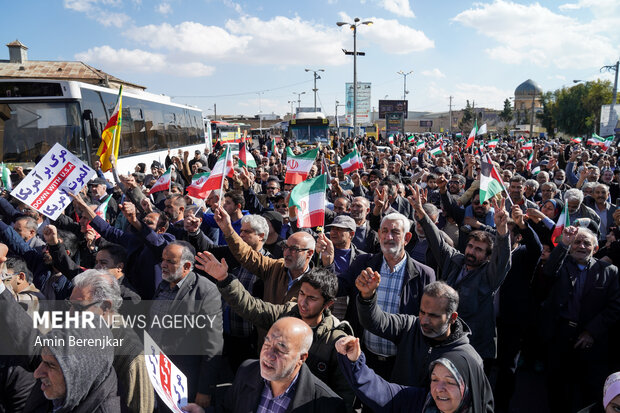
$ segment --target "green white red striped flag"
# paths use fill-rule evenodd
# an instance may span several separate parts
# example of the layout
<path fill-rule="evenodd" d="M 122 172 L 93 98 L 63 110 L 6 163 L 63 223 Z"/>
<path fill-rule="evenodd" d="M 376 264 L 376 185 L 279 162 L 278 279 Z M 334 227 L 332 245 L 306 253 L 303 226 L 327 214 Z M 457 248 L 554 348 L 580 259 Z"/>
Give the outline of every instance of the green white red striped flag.
<path fill-rule="evenodd" d="M 534 153 L 533 152 L 529 155 L 528 160 L 526 166 L 526 170 L 530 171 L 532 166 L 533 158 Z"/>
<path fill-rule="evenodd" d="M 531 140 L 527 142 L 521 147 L 521 149 L 526 150 L 533 150 L 533 143 Z"/>
<path fill-rule="evenodd" d="M 570 215 L 568 211 L 568 203 L 565 201 L 563 210 L 559 217 L 554 229 L 552 233 L 551 240 L 554 246 L 557 246 L 559 241 L 557 240 L 562 233 L 564 228 L 570 226 Z"/>
<path fill-rule="evenodd" d="M 595 133 L 593 133 L 591 137 L 591 138 L 588 139 L 587 143 L 591 145 L 600 146 L 602 146 L 605 141 L 605 139 Z"/>
<path fill-rule="evenodd" d="M 392 134 L 391 133 L 388 137 L 388 143 L 390 144 L 394 144 L 394 135 Z"/>
<path fill-rule="evenodd" d="M 420 140 L 416 142 L 416 153 L 418 153 L 425 149 L 426 143 L 424 141 Z"/>
<path fill-rule="evenodd" d="M 195 174 L 192 178 L 192 182 L 187 188 L 187 193 L 191 196 L 196 198 L 205 199 L 210 191 L 211 190 L 205 190 L 204 187 L 207 181 L 210 174 L 209 172 L 203 172 L 205 173 Z"/>
<path fill-rule="evenodd" d="M 570 139 L 572 143 L 581 144 L 582 142 L 582 138 L 580 137 L 574 137 Z"/>
<path fill-rule="evenodd" d="M 164 172 L 150 189 L 149 194 L 150 195 L 157 192 L 169 190 L 171 185 L 171 175 L 172 165 Z"/>
<path fill-rule="evenodd" d="M 489 140 L 486 145 L 487 145 L 488 148 L 494 148 L 498 145 L 499 141 L 499 139 L 491 139 L 493 140 Z"/>
<path fill-rule="evenodd" d="M 295 155 L 287 145 L 287 168 L 285 178 L 285 184 L 298 184 L 307 179 L 310 170 L 318 154 L 318 148 L 312 149 L 305 152 L 300 155 Z"/>
<path fill-rule="evenodd" d="M 455 136 L 457 138 L 462 138 L 463 136 L 464 135 L 460 132 L 457 132 Z"/>
<path fill-rule="evenodd" d="M 614 140 L 614 136 L 608 136 L 601 145 L 604 150 L 607 150 L 612 144 Z"/>
<path fill-rule="evenodd" d="M 466 149 L 467 149 L 474 144 L 475 138 L 478 133 L 477 119 L 476 118 L 474 126 L 471 131 L 468 137 L 468 138 L 465 150 Z"/>
<path fill-rule="evenodd" d="M 289 206 L 297 206 L 297 226 L 300 228 L 310 228 L 324 225 L 326 192 L 327 186 L 326 174 L 322 174 L 314 178 L 303 181 L 294 187 L 290 194 Z"/>
<path fill-rule="evenodd" d="M 358 152 L 355 147 L 351 152 L 344 156 L 339 162 L 342 168 L 344 173 L 347 174 L 355 170 L 359 169 L 363 169 L 363 165 L 361 159 Z"/>
<path fill-rule="evenodd" d="M 414 141 L 414 135 L 411 134 L 407 136 L 408 143 L 409 141 L 410 143 Z"/>
<path fill-rule="evenodd" d="M 232 152 L 230 149 L 230 145 L 226 144 L 224 152 L 220 156 L 203 186 L 202 190 L 204 192 L 222 188 L 223 180 L 226 176 L 231 177 L 233 176 Z"/>
<path fill-rule="evenodd" d="M 429 152 L 432 156 L 437 156 L 442 154 L 443 152 L 440 146 L 436 146 L 436 147 L 431 148 Z"/>

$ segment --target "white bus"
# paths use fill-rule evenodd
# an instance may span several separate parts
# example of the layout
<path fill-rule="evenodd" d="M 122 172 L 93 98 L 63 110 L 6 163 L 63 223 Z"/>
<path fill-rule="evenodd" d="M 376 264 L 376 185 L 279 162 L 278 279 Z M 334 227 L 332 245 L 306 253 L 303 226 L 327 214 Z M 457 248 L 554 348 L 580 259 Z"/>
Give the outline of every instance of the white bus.
<path fill-rule="evenodd" d="M 30 167 L 57 142 L 91 165 L 94 160 L 101 141 L 101 134 L 115 107 L 118 90 L 75 81 L 39 80 L 35 79 L 23 80 L 0 79 L 0 162 Z M 118 164 L 119 173 L 133 172 L 135 165 L 143 161 L 147 166 L 147 171 L 152 161 L 157 160 L 163 164 L 169 149 L 175 156 L 179 150 L 190 152 L 190 159 L 195 149 L 203 152 L 207 141 L 201 110 L 193 107 L 172 103 L 169 97 L 151 94 L 143 91 L 123 90 L 122 125 Z"/>

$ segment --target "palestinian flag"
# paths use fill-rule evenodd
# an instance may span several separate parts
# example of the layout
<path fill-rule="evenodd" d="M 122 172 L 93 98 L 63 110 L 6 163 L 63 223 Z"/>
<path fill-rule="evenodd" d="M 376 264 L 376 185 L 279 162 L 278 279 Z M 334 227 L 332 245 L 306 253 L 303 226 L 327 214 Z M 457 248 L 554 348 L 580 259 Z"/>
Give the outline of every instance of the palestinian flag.
<path fill-rule="evenodd" d="M 582 143 L 582 138 L 580 137 L 573 137 L 575 138 L 571 138 L 571 142 L 573 143 L 580 144 Z"/>
<path fill-rule="evenodd" d="M 94 212 L 96 212 L 94 213 L 105 221 L 106 219 L 106 215 L 110 199 L 112 198 L 112 197 L 111 193 L 100 205 L 98 205 Z"/>
<path fill-rule="evenodd" d="M 480 203 L 483 203 L 499 193 L 506 190 L 505 186 L 502 179 L 491 160 L 488 154 L 482 157 L 481 164 L 480 189 Z"/>
<path fill-rule="evenodd" d="M 318 154 L 318 148 L 312 149 L 305 152 L 300 155 L 295 155 L 287 145 L 287 162 L 286 164 L 287 168 L 285 178 L 285 184 L 298 184 L 307 179 L 310 170 Z"/>
<path fill-rule="evenodd" d="M 355 147 L 351 152 L 342 158 L 339 163 L 343 169 L 344 174 L 348 174 L 358 169 L 363 169 L 363 165 L 361 159 Z"/>
<path fill-rule="evenodd" d="M 477 120 L 476 118 L 474 126 L 469 135 L 465 149 L 467 149 L 474 144 L 475 138 L 477 134 L 478 130 L 477 124 Z"/>
<path fill-rule="evenodd" d="M 525 138 L 521 135 L 521 137 L 520 135 L 517 141 L 517 143 L 523 143 L 525 142 Z"/>
<path fill-rule="evenodd" d="M 531 140 L 527 142 L 520 148 L 523 150 L 533 150 L 533 143 Z"/>
<path fill-rule="evenodd" d="M 494 148 L 498 145 L 499 141 L 499 139 L 492 139 L 487 142 L 487 147 L 490 148 Z"/>
<path fill-rule="evenodd" d="M 424 150 L 426 145 L 424 141 L 420 140 L 416 142 L 416 153 L 418 153 Z"/>
<path fill-rule="evenodd" d="M 256 168 L 257 166 L 256 162 L 252 155 L 247 148 L 246 142 L 241 142 L 239 148 L 239 166 L 243 167 L 244 166 L 248 168 Z"/>
<path fill-rule="evenodd" d="M 532 175 L 537 175 L 541 170 L 540 166 L 535 167 L 532 171 Z"/>
<path fill-rule="evenodd" d="M 534 153 L 532 152 L 528 158 L 528 160 L 526 166 L 526 170 L 530 171 L 532 166 L 533 158 Z"/>
<path fill-rule="evenodd" d="M 478 135 L 482 135 L 487 133 L 487 124 L 485 123 L 478 129 L 477 134 Z"/>
<path fill-rule="evenodd" d="M 191 184 L 186 188 L 188 195 L 197 198 L 201 199 L 205 199 L 210 191 L 211 190 L 204 190 L 203 188 L 207 181 L 210 174 L 208 171 L 203 173 L 195 174 L 192 178 Z"/>
<path fill-rule="evenodd" d="M 462 138 L 463 136 L 464 135 L 460 132 L 459 132 L 455 134 L 455 138 Z"/>
<path fill-rule="evenodd" d="M 276 142 L 275 138 L 272 138 L 271 147 L 271 153 L 272 155 L 276 153 Z"/>
<path fill-rule="evenodd" d="M 326 175 L 322 174 L 317 177 L 304 181 L 295 186 L 290 194 L 289 206 L 297 206 L 297 226 L 300 228 L 310 228 L 324 225 L 326 194 L 327 182 Z"/>
<path fill-rule="evenodd" d="M 202 191 L 205 192 L 217 189 L 221 189 L 223 185 L 223 179 L 226 177 L 232 177 L 233 175 L 232 151 L 230 149 L 230 145 L 226 145 L 225 149 L 218 159 L 206 181 L 202 187 Z"/>
<path fill-rule="evenodd" d="M 156 192 L 165 191 L 169 190 L 171 185 L 171 173 L 173 166 L 170 166 L 163 175 L 162 174 L 149 191 L 149 196 Z"/>
<path fill-rule="evenodd" d="M 432 156 L 437 156 L 442 154 L 443 152 L 440 146 L 435 146 L 437 147 L 434 147 L 429 151 Z"/>
<path fill-rule="evenodd" d="M 565 201 L 563 210 L 559 217 L 557 222 L 552 233 L 551 240 L 554 246 L 557 246 L 559 242 L 558 239 L 562 233 L 564 228 L 570 226 L 570 218 L 568 210 L 568 203 Z"/>
<path fill-rule="evenodd" d="M 12 191 L 13 187 L 12 186 L 12 182 L 10 176 L 10 170 L 6 167 L 4 163 L 2 163 L 1 165 L 0 163 L 1 173 L 1 179 L 3 187 L 8 191 Z"/>

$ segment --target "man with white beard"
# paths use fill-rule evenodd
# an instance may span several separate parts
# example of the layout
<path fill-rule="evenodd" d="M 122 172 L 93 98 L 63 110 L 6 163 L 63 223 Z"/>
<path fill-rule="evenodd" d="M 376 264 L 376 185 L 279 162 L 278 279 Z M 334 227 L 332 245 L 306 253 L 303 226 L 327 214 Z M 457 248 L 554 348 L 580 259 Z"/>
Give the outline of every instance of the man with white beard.
<path fill-rule="evenodd" d="M 411 223 L 405 216 L 399 213 L 392 213 L 385 216 L 381 222 L 378 235 L 381 248 L 381 252 L 374 254 L 364 254 L 357 257 L 351 264 L 347 272 L 339 275 L 339 296 L 349 295 L 349 305 L 346 318 L 354 328 L 357 337 L 362 337 L 362 345 L 367 358 L 367 364 L 378 374 L 385 379 L 389 379 L 397 353 L 395 345 L 390 341 L 364 330 L 358 321 L 356 303 L 357 289 L 355 283 L 358 276 L 365 270 L 375 272 L 379 275 L 383 281 L 377 288 L 377 306 L 386 313 L 415 315 L 419 313 L 423 288 L 428 284 L 435 281 L 435 273 L 431 268 L 411 258 L 405 250 L 405 246 L 410 240 L 412 236 L 410 231 Z"/>

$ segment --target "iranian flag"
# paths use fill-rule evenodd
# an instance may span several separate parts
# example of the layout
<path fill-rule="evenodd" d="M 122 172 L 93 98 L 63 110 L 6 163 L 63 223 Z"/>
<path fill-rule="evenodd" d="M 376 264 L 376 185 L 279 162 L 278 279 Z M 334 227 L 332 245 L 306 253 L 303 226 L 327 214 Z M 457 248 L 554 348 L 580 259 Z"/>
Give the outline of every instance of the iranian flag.
<path fill-rule="evenodd" d="M 534 153 L 532 152 L 528 158 L 528 160 L 526 166 L 526 170 L 530 171 L 532 166 L 533 158 Z"/>
<path fill-rule="evenodd" d="M 315 160 L 318 153 L 318 148 L 306 151 L 306 152 L 300 155 L 295 155 L 287 145 L 287 168 L 285 178 L 285 184 L 298 184 L 306 180 L 309 172 Z"/>
<path fill-rule="evenodd" d="M 554 246 L 557 246 L 559 241 L 557 240 L 562 233 L 564 228 L 570 226 L 570 217 L 568 211 L 568 203 L 565 201 L 563 210 L 559 217 L 552 234 L 551 239 Z"/>
<path fill-rule="evenodd" d="M 225 150 L 218 159 L 202 188 L 202 192 L 206 192 L 217 189 L 221 189 L 223 185 L 223 179 L 226 177 L 232 177 L 233 175 L 232 151 L 230 149 L 230 145 L 226 145 Z"/>
<path fill-rule="evenodd" d="M 526 150 L 533 150 L 533 143 L 531 140 L 527 142 L 521 147 L 521 149 Z"/>
<path fill-rule="evenodd" d="M 477 134 L 478 129 L 477 124 L 477 120 L 475 120 L 475 122 L 474 126 L 469 135 L 465 149 L 467 149 L 474 144 L 475 138 Z"/>
<path fill-rule="evenodd" d="M 575 137 L 571 139 L 572 144 L 573 143 L 580 144 L 582 143 L 582 138 L 580 137 Z"/>
<path fill-rule="evenodd" d="M 414 141 L 414 137 L 411 133 L 411 135 L 408 135 L 407 138 L 408 142 L 410 142 L 410 143 Z"/>
<path fill-rule="evenodd" d="M 203 173 L 195 174 L 192 178 L 191 184 L 186 188 L 188 195 L 197 198 L 201 199 L 205 199 L 210 191 L 203 189 L 207 181 L 210 174 L 208 171 Z"/>
<path fill-rule="evenodd" d="M 478 129 L 477 134 L 478 135 L 482 135 L 487 133 L 487 124 L 485 123 Z"/>
<path fill-rule="evenodd" d="M 499 139 L 492 139 L 487 142 L 487 147 L 491 148 L 495 148 L 498 144 L 499 143 Z"/>
<path fill-rule="evenodd" d="M 601 146 L 605 151 L 610 148 L 614 140 L 614 136 L 608 136 L 604 141 Z"/>
<path fill-rule="evenodd" d="M 105 221 L 106 219 L 106 215 L 110 199 L 112 198 L 112 197 L 111 193 L 100 205 L 98 205 L 94 212 L 96 212 L 94 213 Z"/>
<path fill-rule="evenodd" d="M 171 173 L 173 166 L 170 166 L 163 175 L 162 174 L 149 191 L 149 196 L 157 192 L 169 190 L 171 185 Z"/>
<path fill-rule="evenodd" d="M 256 168 L 257 166 L 256 162 L 252 155 L 247 148 L 246 142 L 241 142 L 239 149 L 239 166 L 243 167 L 244 166 L 248 168 Z"/>
<path fill-rule="evenodd" d="M 488 154 L 482 158 L 481 166 L 480 187 L 480 203 L 483 203 L 499 193 L 506 190 L 505 186 L 501 177 L 492 162 Z"/>
<path fill-rule="evenodd" d="M 363 165 L 356 147 L 351 152 L 342 158 L 339 163 L 342 168 L 344 173 L 347 174 L 355 170 L 359 169 L 363 169 Z"/>
<path fill-rule="evenodd" d="M 326 175 L 322 174 L 317 177 L 304 181 L 294 187 L 290 194 L 289 206 L 297 206 L 297 226 L 300 228 L 310 228 L 324 225 L 326 192 L 327 184 Z"/>
<path fill-rule="evenodd" d="M 394 135 L 392 134 L 391 133 L 388 137 L 388 143 L 390 144 L 394 144 Z"/>
<path fill-rule="evenodd" d="M 605 139 L 595 133 L 593 133 L 591 138 L 588 139 L 587 143 L 591 145 L 600 146 L 602 146 L 605 141 Z"/>
<path fill-rule="evenodd" d="M 424 150 L 426 145 L 424 141 L 420 140 L 421 141 L 417 141 L 416 146 L 416 153 L 418 153 Z"/>
<path fill-rule="evenodd" d="M 443 152 L 440 146 L 435 146 L 437 147 L 434 147 L 429 151 L 432 156 L 437 156 L 442 154 Z"/>

